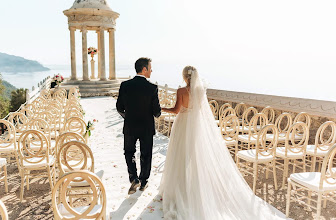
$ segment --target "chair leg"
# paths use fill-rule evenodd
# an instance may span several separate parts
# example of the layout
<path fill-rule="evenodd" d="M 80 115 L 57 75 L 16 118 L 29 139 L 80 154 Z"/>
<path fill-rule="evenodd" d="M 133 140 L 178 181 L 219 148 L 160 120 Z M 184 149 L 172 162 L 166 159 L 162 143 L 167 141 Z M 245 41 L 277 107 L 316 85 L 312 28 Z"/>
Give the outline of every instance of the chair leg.
<path fill-rule="evenodd" d="M 302 163 L 304 164 L 302 164 L 303 168 L 303 172 L 306 172 L 306 158 L 304 155 L 303 159 Z"/>
<path fill-rule="evenodd" d="M 5 186 L 5 190 L 7 194 L 8 192 L 8 185 L 7 172 L 7 168 L 5 164 L 4 169 L 4 174 Z"/>
<path fill-rule="evenodd" d="M 323 208 L 326 208 L 327 204 L 327 198 L 325 197 L 324 199 Z"/>
<path fill-rule="evenodd" d="M 253 164 L 254 171 L 254 175 L 252 176 L 254 176 L 253 183 L 253 191 L 255 195 L 256 189 L 256 185 L 258 174 L 257 170 L 258 166 L 257 168 L 258 164 L 256 163 Z"/>
<path fill-rule="evenodd" d="M 47 167 L 48 174 L 48 178 L 51 190 L 53 189 L 53 182 L 51 174 L 50 167 Z"/>
<path fill-rule="evenodd" d="M 27 171 L 26 182 L 27 186 L 27 190 L 31 189 L 30 188 L 29 183 L 29 177 L 30 171 Z"/>
<path fill-rule="evenodd" d="M 285 184 L 287 176 L 288 176 L 288 159 L 284 159 L 284 166 L 283 175 L 282 188 L 285 188 Z"/>
<path fill-rule="evenodd" d="M 291 196 L 291 184 L 289 181 L 288 185 L 287 196 L 286 212 L 286 216 L 288 219 L 289 215 L 289 212 Z"/>
<path fill-rule="evenodd" d="M 307 201 L 308 205 L 312 204 L 311 203 L 312 192 L 310 191 L 308 191 L 308 203 Z M 310 208 L 311 207 L 309 207 L 309 208 Z"/>
<path fill-rule="evenodd" d="M 311 172 L 315 172 L 316 162 L 316 156 L 314 155 L 312 159 Z"/>
<path fill-rule="evenodd" d="M 21 185 L 20 198 L 21 203 L 23 201 L 24 187 L 25 182 L 24 171 L 22 171 L 21 181 Z"/>
<path fill-rule="evenodd" d="M 318 193 L 317 208 L 317 215 L 316 216 L 318 220 L 320 218 L 321 210 L 321 206 L 322 194 L 320 193 Z"/>
<path fill-rule="evenodd" d="M 276 173 L 276 168 L 275 159 L 272 164 L 273 168 L 273 176 L 274 180 L 275 190 L 278 190 L 277 178 Z"/>

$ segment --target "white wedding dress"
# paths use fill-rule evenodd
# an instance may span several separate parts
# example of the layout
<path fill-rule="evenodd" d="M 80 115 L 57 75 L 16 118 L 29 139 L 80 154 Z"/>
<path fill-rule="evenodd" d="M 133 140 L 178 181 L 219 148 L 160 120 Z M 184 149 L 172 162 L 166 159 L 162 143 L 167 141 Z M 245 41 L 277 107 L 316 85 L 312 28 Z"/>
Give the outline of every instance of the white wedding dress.
<path fill-rule="evenodd" d="M 196 71 L 192 71 L 189 108 L 182 107 L 174 122 L 168 147 L 164 170 L 159 191 L 163 198 L 163 210 L 165 219 L 189 220 L 207 220 L 238 219 L 244 220 L 257 219 L 262 219 L 266 220 L 275 219 L 285 219 L 284 215 L 254 194 L 240 173 L 224 143 L 208 103 L 206 95 L 206 90 Z"/>

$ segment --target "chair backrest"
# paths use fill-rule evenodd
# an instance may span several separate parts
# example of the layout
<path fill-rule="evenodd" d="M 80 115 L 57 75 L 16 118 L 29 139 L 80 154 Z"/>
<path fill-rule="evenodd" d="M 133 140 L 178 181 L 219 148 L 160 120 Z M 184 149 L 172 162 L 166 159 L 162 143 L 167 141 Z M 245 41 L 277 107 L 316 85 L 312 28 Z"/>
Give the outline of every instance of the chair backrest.
<path fill-rule="evenodd" d="M 9 114 L 8 121 L 14 125 L 16 130 L 16 132 L 23 132 L 28 121 L 29 121 L 27 117 L 22 113 L 18 112 L 13 112 Z"/>
<path fill-rule="evenodd" d="M 0 215 L 2 219 L 3 220 L 8 220 L 8 213 L 6 208 L 3 202 L 0 200 Z"/>
<path fill-rule="evenodd" d="M 67 120 L 66 121 L 64 125 L 63 132 L 74 132 L 84 136 L 84 135 L 86 132 L 86 126 L 87 126 L 84 120 L 78 117 L 72 117 Z"/>
<path fill-rule="evenodd" d="M 36 164 L 42 162 L 45 158 L 48 165 L 49 163 L 49 155 L 54 155 L 54 151 L 49 149 L 51 148 L 50 147 L 49 142 L 47 138 L 41 131 L 35 130 L 27 130 L 22 133 L 18 141 L 18 146 L 17 161 L 18 159 L 20 165 L 23 166 L 23 162 L 25 161 L 27 163 L 32 164 Z"/>
<path fill-rule="evenodd" d="M 68 98 L 70 99 L 74 98 L 73 97 L 77 99 L 78 98 L 78 94 L 77 89 L 76 87 L 72 87 L 69 89 Z"/>
<path fill-rule="evenodd" d="M 237 117 L 241 119 L 243 114 L 247 108 L 247 105 L 244 103 L 240 103 L 236 105 L 234 109 L 236 113 Z"/>
<path fill-rule="evenodd" d="M 28 119 L 29 120 L 31 120 L 34 116 L 34 115 L 33 111 L 28 108 L 24 107 L 19 111 L 19 112 L 25 115 Z"/>
<path fill-rule="evenodd" d="M 260 112 L 263 113 L 267 116 L 268 120 L 269 123 L 271 124 L 275 124 L 275 111 L 272 107 L 268 106 L 266 107 Z"/>
<path fill-rule="evenodd" d="M 249 139 L 253 137 L 255 139 L 257 139 L 259 134 L 260 130 L 261 129 L 268 124 L 267 116 L 265 114 L 261 113 L 258 113 L 254 115 L 250 121 L 249 128 Z"/>
<path fill-rule="evenodd" d="M 319 184 L 320 191 L 323 187 L 324 182 L 325 183 L 331 185 L 336 185 L 336 145 L 334 145 L 329 151 L 325 158 L 324 159 L 322 165 L 321 174 L 320 185 Z"/>
<path fill-rule="evenodd" d="M 218 113 L 219 117 L 220 118 L 224 111 L 228 108 L 232 108 L 231 104 L 230 103 L 226 103 L 224 104 L 220 107 L 220 108 Z"/>
<path fill-rule="evenodd" d="M 74 171 L 66 174 L 59 179 L 54 187 L 52 191 L 52 205 L 55 219 L 65 220 L 66 219 L 102 219 L 106 214 L 106 193 L 105 188 L 102 182 L 97 175 L 91 172 L 87 171 Z M 81 182 L 85 180 L 88 184 L 88 190 L 84 190 L 88 193 L 89 201 L 88 207 L 79 211 L 75 211 L 76 202 L 71 203 L 69 198 L 68 187 L 70 187 L 72 183 L 77 182 Z M 98 206 L 98 201 L 100 201 L 100 207 L 97 211 L 92 214 L 90 214 L 94 209 L 97 204 Z M 71 196 L 77 193 L 83 196 L 83 192 L 72 191 Z M 66 216 L 62 215 L 65 211 L 67 214 Z"/>
<path fill-rule="evenodd" d="M 78 141 L 84 143 L 85 143 L 85 140 L 83 136 L 77 133 L 71 132 L 66 132 L 58 136 L 56 143 L 56 155 L 58 155 L 59 150 L 61 146 L 67 142 L 74 141 Z"/>
<path fill-rule="evenodd" d="M 67 91 L 63 88 L 57 88 L 59 89 L 55 89 L 53 94 L 53 98 L 57 98 L 55 97 L 65 99 L 67 98 Z"/>
<path fill-rule="evenodd" d="M 243 129 L 244 127 L 248 127 L 250 122 L 254 115 L 256 115 L 258 113 L 257 109 L 253 107 L 248 107 L 250 108 L 247 108 L 243 114 L 242 119 L 242 125 Z"/>
<path fill-rule="evenodd" d="M 61 176 L 62 175 L 68 171 L 89 170 L 89 171 L 94 172 L 94 159 L 93 154 L 91 150 L 85 143 L 77 141 L 72 141 L 64 143 L 60 148 L 59 148 L 57 156 L 57 163 L 59 166 Z"/>
<path fill-rule="evenodd" d="M 316 154 L 318 149 L 322 151 L 329 151 L 332 146 L 336 143 L 336 123 L 332 121 L 327 121 L 321 125 L 317 131 L 315 139 L 315 156 Z"/>
<path fill-rule="evenodd" d="M 296 122 L 298 123 L 293 124 L 288 130 L 286 134 L 285 145 L 285 155 L 286 157 L 289 152 L 296 153 L 300 153 L 302 152 L 304 156 L 306 153 L 306 149 L 308 144 L 309 138 L 309 132 L 308 127 L 305 123 L 301 122 Z"/>
<path fill-rule="evenodd" d="M 209 105 L 209 106 L 214 117 L 216 117 L 216 110 L 214 106 L 210 104 Z"/>
<path fill-rule="evenodd" d="M 293 122 L 292 115 L 289 113 L 285 112 L 283 113 L 277 117 L 275 124 L 278 129 L 279 133 L 279 136 L 284 137 L 285 137 L 286 134 L 289 128 L 292 126 Z"/>
<path fill-rule="evenodd" d="M 258 135 L 256 147 L 256 158 L 257 160 L 259 156 L 268 156 L 270 155 L 275 156 L 276 149 L 278 141 L 278 131 L 277 127 L 273 124 L 268 124 L 261 129 Z M 269 133 L 270 134 L 272 134 L 272 139 L 268 138 Z"/>
<path fill-rule="evenodd" d="M 14 125 L 8 121 L 1 119 L 0 120 L 0 125 L 3 130 L 0 133 L 0 149 L 4 149 L 9 147 L 12 145 L 14 145 L 14 149 L 16 149 L 16 133 Z"/>
<path fill-rule="evenodd" d="M 308 127 L 309 130 L 311 123 L 311 118 L 309 114 L 305 112 L 302 112 L 298 114 L 295 118 L 293 123 L 299 122 L 303 122 L 306 123 L 306 124 Z"/>
<path fill-rule="evenodd" d="M 217 119 L 218 116 L 219 106 L 218 102 L 215 100 L 211 100 L 210 102 L 209 100 L 209 104 L 213 106 L 214 108 L 214 112 L 213 112 L 216 119 Z"/>
<path fill-rule="evenodd" d="M 27 129 L 30 130 L 37 130 L 43 132 L 43 133 L 48 139 L 50 143 L 51 140 L 51 132 L 50 127 L 47 121 L 43 119 L 39 118 L 34 118 L 36 119 L 33 119 L 27 123 Z"/>
<path fill-rule="evenodd" d="M 225 141 L 230 141 L 237 140 L 239 133 L 239 120 L 238 118 L 234 113 L 223 118 L 220 123 L 220 127 L 222 136 Z"/>
<path fill-rule="evenodd" d="M 40 96 L 41 96 L 46 99 L 51 99 L 51 94 L 49 89 L 43 89 L 42 91 L 41 89 Z"/>
<path fill-rule="evenodd" d="M 65 113 L 65 120 L 67 120 L 72 117 L 78 117 L 82 119 L 84 118 L 83 115 L 83 113 L 75 109 L 70 109 L 72 110 L 67 110 Z"/>

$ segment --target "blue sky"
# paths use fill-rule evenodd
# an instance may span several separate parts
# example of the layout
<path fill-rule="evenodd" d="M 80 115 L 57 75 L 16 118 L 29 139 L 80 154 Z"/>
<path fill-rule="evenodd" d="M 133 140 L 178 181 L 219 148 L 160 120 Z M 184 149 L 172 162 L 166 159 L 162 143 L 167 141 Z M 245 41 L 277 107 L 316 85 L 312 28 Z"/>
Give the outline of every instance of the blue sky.
<path fill-rule="evenodd" d="M 155 68 L 159 67 L 175 73 L 165 78 L 180 77 L 180 71 L 184 65 L 194 65 L 218 88 L 290 96 L 304 97 L 328 100 L 335 100 L 333 93 L 336 69 L 336 30 L 335 26 L 336 16 L 336 0 L 276 0 L 148 0 L 107 0 L 111 8 L 120 14 L 117 24 L 116 37 L 116 54 L 117 68 L 124 65 L 131 67 L 137 58 L 143 56 L 151 57 Z M 1 22 L 0 51 L 39 61 L 46 65 L 57 64 L 70 65 L 70 46 L 67 19 L 62 12 L 72 6 L 74 0 L 9 0 L 1 2 Z M 81 33 L 76 31 L 77 64 L 81 64 Z M 88 46 L 96 46 L 96 34 L 88 33 Z M 221 87 L 216 81 L 231 82 Z M 314 90 L 322 92 L 313 96 Z M 176 65 L 171 70 L 169 64 Z"/>

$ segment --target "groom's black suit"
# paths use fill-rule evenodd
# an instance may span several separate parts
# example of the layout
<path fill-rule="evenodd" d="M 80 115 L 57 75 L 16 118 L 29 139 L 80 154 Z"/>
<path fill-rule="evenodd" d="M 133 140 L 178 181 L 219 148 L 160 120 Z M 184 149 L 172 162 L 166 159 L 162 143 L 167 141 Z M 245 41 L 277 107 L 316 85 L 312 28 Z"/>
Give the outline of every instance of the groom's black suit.
<path fill-rule="evenodd" d="M 124 139 L 124 153 L 128 169 L 130 183 L 131 182 L 136 179 L 141 179 L 139 180 L 145 183 L 149 177 L 151 168 L 153 141 L 153 136 L 155 133 L 155 128 L 154 117 L 159 117 L 161 114 L 161 110 L 158 97 L 158 87 L 148 81 L 144 77 L 136 76 L 132 79 L 124 82 L 120 85 L 119 94 L 116 106 L 119 113 L 124 119 L 124 125 L 123 129 Z M 140 150 L 141 154 L 140 158 L 141 166 L 141 172 L 139 178 L 137 175 L 137 171 L 135 159 L 136 146 L 136 142 L 139 138 L 140 144 Z"/>

